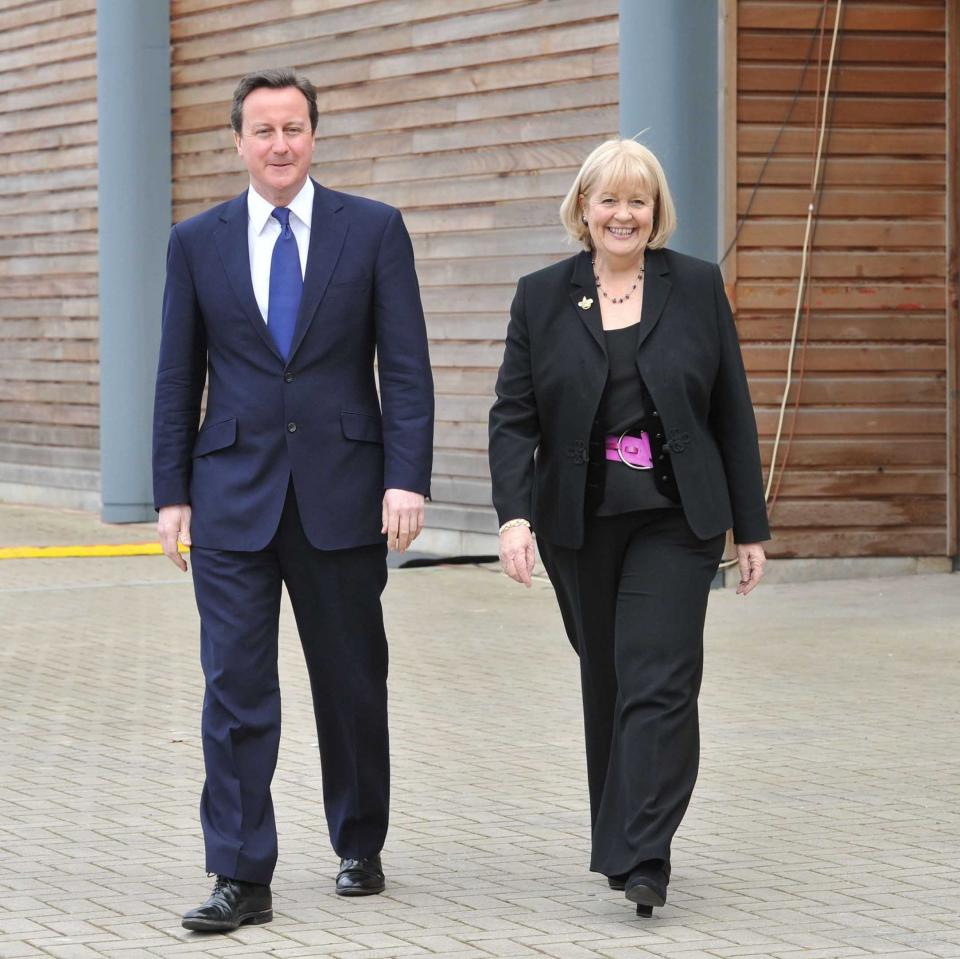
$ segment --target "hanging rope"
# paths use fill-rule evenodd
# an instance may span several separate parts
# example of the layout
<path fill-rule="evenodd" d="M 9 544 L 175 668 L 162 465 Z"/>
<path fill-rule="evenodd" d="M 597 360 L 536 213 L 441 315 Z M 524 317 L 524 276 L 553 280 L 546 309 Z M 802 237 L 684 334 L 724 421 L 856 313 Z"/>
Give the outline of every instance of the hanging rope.
<path fill-rule="evenodd" d="M 820 31 L 821 41 L 817 75 L 818 134 L 812 172 L 804 235 L 801 250 L 801 261 L 784 384 L 765 491 L 765 499 L 772 507 L 776 500 L 786 463 L 785 456 L 778 475 L 777 460 L 784 429 L 786 409 L 793 380 L 793 369 L 799 335 L 800 322 L 806 294 L 810 249 L 814 228 L 814 217 L 822 192 L 821 175 L 824 146 L 826 141 L 832 77 L 842 12 L 843 0 L 838 0 L 827 64 L 827 72 L 822 101 L 819 88 L 822 59 L 822 41 L 826 12 L 829 0 L 824 0 L 815 29 Z M 744 214 L 738 225 L 734 236 L 721 261 L 725 260 L 734 247 L 751 208 L 764 173 L 798 100 L 817 36 L 814 32 L 801 73 L 801 78 L 785 118 L 765 159 Z M 798 401 L 794 406 L 794 415 L 787 447 L 788 453 L 792 441 L 798 406 Z M 737 558 L 721 563 L 720 568 L 724 569 L 737 564 Z M 771 502 L 771 491 L 776 477 L 776 491 Z M 809 327 L 809 303 L 807 303 L 807 318 Z"/>
<path fill-rule="evenodd" d="M 768 515 L 772 517 L 779 495 L 797 426 L 805 371 L 805 363 L 811 323 L 812 303 L 808 295 L 805 299 L 804 314 L 802 325 L 803 335 L 798 353 L 799 361 L 790 419 L 790 427 L 775 484 L 768 500 Z M 821 84 L 824 50 L 824 41 L 826 26 L 826 10 L 829 0 L 823 0 L 819 22 L 820 35 L 818 47 L 816 106 L 816 115 L 820 114 L 822 93 Z M 828 153 L 830 140 L 833 130 L 828 114 L 826 139 L 824 145 L 824 153 Z M 816 209 L 819 211 L 825 183 L 822 179 L 816 193 Z M 810 242 L 812 247 L 815 241 L 818 220 L 814 218 Z M 811 185 L 814 179 L 811 171 Z"/>
<path fill-rule="evenodd" d="M 826 126 L 837 40 L 840 24 L 843 0 L 837 0 L 837 9 L 834 23 L 823 98 L 819 121 L 819 130 L 803 241 L 801 251 L 801 262 L 786 371 L 786 380 L 782 396 L 765 492 L 765 496 L 769 498 L 776 472 L 777 460 L 789 394 L 793 379 L 793 367 L 802 308 L 806 291 L 806 283 L 812 227 L 821 172 L 823 146 L 826 133 Z"/>

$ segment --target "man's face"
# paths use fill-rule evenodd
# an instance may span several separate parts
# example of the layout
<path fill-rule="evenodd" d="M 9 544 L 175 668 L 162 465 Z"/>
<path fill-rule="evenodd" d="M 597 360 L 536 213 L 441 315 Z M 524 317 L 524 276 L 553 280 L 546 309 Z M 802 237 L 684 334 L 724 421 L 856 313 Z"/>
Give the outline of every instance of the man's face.
<path fill-rule="evenodd" d="M 286 206 L 297 194 L 308 176 L 314 144 L 306 98 L 296 87 L 279 88 L 256 88 L 244 99 L 242 110 L 242 133 L 234 135 L 237 149 L 249 173 L 252 185 L 259 194 L 276 206 Z"/>

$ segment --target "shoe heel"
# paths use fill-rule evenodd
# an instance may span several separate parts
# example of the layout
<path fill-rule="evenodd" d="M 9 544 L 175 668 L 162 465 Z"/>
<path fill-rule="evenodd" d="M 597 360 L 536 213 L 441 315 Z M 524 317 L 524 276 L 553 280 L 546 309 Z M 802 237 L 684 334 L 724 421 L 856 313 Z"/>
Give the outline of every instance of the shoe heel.
<path fill-rule="evenodd" d="M 257 913 L 254 913 L 244 917 L 241 924 L 250 924 L 252 925 L 270 923 L 273 919 L 273 912 L 271 908 Z"/>
<path fill-rule="evenodd" d="M 637 914 L 646 917 L 652 916 L 652 907 L 661 907 L 665 905 L 665 896 L 658 891 L 645 883 L 641 882 L 633 885 L 626 889 L 625 894 L 626 899 L 637 905 Z"/>

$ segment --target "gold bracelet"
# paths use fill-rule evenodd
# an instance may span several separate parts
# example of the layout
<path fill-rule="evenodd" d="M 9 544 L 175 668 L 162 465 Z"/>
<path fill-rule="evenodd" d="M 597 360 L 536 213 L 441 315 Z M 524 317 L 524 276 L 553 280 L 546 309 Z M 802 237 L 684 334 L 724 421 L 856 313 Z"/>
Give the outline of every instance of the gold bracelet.
<path fill-rule="evenodd" d="M 531 524 L 528 520 L 520 518 L 507 521 L 499 527 L 499 534 L 503 534 L 507 530 L 514 528 L 521 527 L 531 528 Z"/>

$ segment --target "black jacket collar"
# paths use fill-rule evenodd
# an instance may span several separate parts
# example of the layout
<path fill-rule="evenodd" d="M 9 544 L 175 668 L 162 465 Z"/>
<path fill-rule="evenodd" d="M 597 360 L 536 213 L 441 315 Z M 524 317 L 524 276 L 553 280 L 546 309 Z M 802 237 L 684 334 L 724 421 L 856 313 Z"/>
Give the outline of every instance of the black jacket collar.
<path fill-rule="evenodd" d="M 647 250 L 645 254 L 644 287 L 638 347 L 640 347 L 660 321 L 672 287 L 668 259 L 663 250 Z M 583 251 L 574 258 L 571 279 L 570 299 L 579 317 L 601 349 L 606 352 L 598 294 L 590 251 Z"/>

